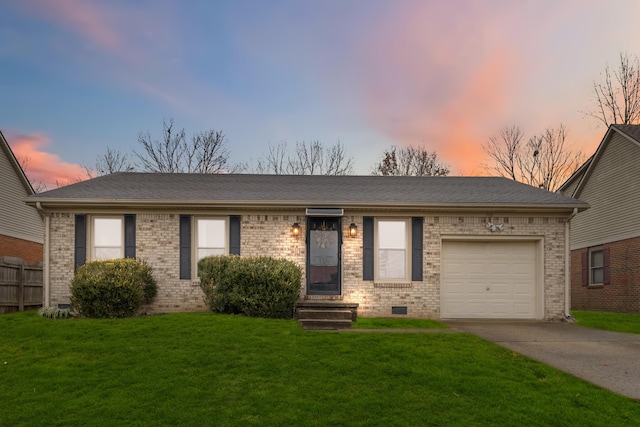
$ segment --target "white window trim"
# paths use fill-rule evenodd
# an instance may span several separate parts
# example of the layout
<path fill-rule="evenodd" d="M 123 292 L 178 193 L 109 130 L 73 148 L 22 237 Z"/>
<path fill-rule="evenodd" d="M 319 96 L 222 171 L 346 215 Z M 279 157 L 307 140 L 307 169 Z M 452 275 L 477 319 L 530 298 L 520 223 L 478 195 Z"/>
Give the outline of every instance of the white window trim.
<path fill-rule="evenodd" d="M 193 271 L 192 277 L 198 277 L 198 270 L 197 266 L 199 261 L 198 256 L 199 245 L 198 236 L 198 225 L 200 220 L 212 220 L 224 222 L 224 227 L 225 233 L 223 241 L 224 243 L 224 255 L 229 255 L 229 218 L 221 216 L 194 216 L 192 226 L 192 273 Z"/>
<path fill-rule="evenodd" d="M 120 220 L 120 234 L 121 232 L 120 241 L 121 242 L 120 249 L 120 254 L 119 258 L 124 258 L 124 249 L 125 244 L 124 227 L 124 215 L 91 215 L 90 218 L 88 230 L 90 238 L 89 237 L 90 244 L 87 250 L 88 254 L 88 258 L 92 261 L 98 260 L 96 257 L 95 230 L 96 231 L 95 221 L 102 219 L 116 219 Z"/>
<path fill-rule="evenodd" d="M 412 223 L 411 218 L 401 217 L 376 217 L 374 220 L 374 281 L 377 283 L 411 283 L 412 248 L 411 231 Z M 381 278 L 379 274 L 380 261 L 379 258 L 379 222 L 405 222 L 405 273 L 403 278 Z"/>

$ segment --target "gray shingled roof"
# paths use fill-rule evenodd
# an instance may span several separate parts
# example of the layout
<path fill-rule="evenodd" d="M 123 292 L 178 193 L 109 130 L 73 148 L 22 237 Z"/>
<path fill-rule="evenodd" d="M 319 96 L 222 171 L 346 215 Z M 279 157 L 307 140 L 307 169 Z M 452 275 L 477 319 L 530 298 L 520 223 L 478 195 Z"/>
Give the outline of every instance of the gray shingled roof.
<path fill-rule="evenodd" d="M 336 207 L 363 206 L 377 207 L 390 206 L 410 206 L 415 207 L 468 205 L 472 207 L 495 206 L 569 208 L 585 209 L 589 205 L 580 201 L 503 178 L 493 177 L 391 177 L 369 176 L 319 176 L 203 174 L 117 173 L 78 183 L 29 197 L 27 202 L 34 204 L 39 201 L 44 206 L 60 205 L 113 204 L 181 204 L 267 206 L 332 206 Z"/>
<path fill-rule="evenodd" d="M 615 124 L 611 126 L 614 127 L 620 130 L 621 132 L 626 134 L 637 141 L 640 142 L 640 125 L 634 124 Z"/>

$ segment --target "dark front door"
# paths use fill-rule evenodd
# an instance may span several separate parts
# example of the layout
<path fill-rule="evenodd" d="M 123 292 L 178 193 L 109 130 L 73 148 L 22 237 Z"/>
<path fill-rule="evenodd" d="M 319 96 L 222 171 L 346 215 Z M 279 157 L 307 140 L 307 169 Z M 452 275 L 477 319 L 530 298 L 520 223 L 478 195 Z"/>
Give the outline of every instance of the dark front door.
<path fill-rule="evenodd" d="M 341 294 L 341 247 L 342 241 L 340 217 L 308 217 L 307 250 L 307 294 L 312 295 L 324 294 L 337 295 Z"/>

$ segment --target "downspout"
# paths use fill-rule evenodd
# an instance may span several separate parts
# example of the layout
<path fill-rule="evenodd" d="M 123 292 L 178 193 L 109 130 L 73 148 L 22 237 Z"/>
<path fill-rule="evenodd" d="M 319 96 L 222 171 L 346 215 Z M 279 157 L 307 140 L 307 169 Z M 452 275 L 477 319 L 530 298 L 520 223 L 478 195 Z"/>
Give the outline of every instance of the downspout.
<path fill-rule="evenodd" d="M 50 307 L 50 271 L 49 267 L 50 245 L 50 217 L 44 211 L 42 207 L 40 202 L 36 202 L 36 207 L 43 217 L 45 222 L 45 230 L 44 246 L 43 251 L 44 249 L 43 259 L 44 263 L 43 270 L 43 307 Z"/>
<path fill-rule="evenodd" d="M 570 312 L 571 306 L 571 282 L 570 259 L 570 229 L 571 231 L 570 221 L 578 214 L 578 209 L 575 207 L 571 215 L 570 215 L 565 223 L 565 299 L 564 320 L 568 322 L 576 322 L 575 318 L 572 317 Z"/>

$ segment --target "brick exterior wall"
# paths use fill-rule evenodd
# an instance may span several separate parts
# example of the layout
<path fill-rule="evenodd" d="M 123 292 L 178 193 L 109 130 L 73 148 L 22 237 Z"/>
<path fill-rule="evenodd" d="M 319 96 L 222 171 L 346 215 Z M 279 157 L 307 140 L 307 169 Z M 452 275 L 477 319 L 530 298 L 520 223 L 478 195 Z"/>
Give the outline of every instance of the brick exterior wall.
<path fill-rule="evenodd" d="M 69 285 L 73 277 L 74 271 L 74 228 L 75 220 L 73 214 L 65 213 L 53 213 L 50 217 L 49 252 L 49 259 L 45 261 L 45 268 L 48 268 L 49 274 L 49 305 L 56 307 L 59 304 L 69 304 L 70 298 Z M 45 282 L 45 291 L 48 285 Z M 48 299 L 45 294 L 45 301 Z"/>
<path fill-rule="evenodd" d="M 535 216 L 535 217 L 512 216 L 492 218 L 493 223 L 504 223 L 504 231 L 492 233 L 485 226 L 488 218 L 473 213 L 459 213 L 448 215 L 424 214 L 423 243 L 423 281 L 402 283 L 378 283 L 362 280 L 362 242 L 363 216 L 346 213 L 342 220 L 343 235 L 342 256 L 342 294 L 335 296 L 307 296 L 303 274 L 302 298 L 311 300 L 326 299 L 359 304 L 358 315 L 391 317 L 391 308 L 395 306 L 407 307 L 407 317 L 440 318 L 440 264 L 442 236 L 493 237 L 508 236 L 526 239 L 541 237 L 544 243 L 543 278 L 545 319 L 560 319 L 564 312 L 565 218 Z M 158 283 L 158 295 L 147 313 L 206 310 L 197 280 L 179 280 L 179 213 L 138 213 L 136 219 L 136 255 L 151 265 Z M 302 214 L 283 214 L 266 212 L 243 214 L 241 222 L 241 256 L 268 255 L 292 260 L 304 269 L 306 262 L 306 217 Z M 55 213 L 50 215 L 50 305 L 69 303 L 69 284 L 73 276 L 74 244 L 74 214 Z M 299 237 L 291 236 L 291 225 L 296 221 L 303 227 Z M 353 222 L 358 226 L 358 235 L 354 238 L 348 237 L 348 225 Z M 406 217 L 419 216 L 414 212 Z"/>
<path fill-rule="evenodd" d="M 358 315 L 372 317 L 392 317 L 392 307 L 397 306 L 407 307 L 407 317 L 428 318 L 438 319 L 440 315 L 440 273 L 442 236 L 467 236 L 471 237 L 484 236 L 498 237 L 503 236 L 522 236 L 528 238 L 532 236 L 541 236 L 544 240 L 544 318 L 549 320 L 562 319 L 564 309 L 565 237 L 565 218 L 547 217 L 504 217 L 491 219 L 495 223 L 504 223 L 504 231 L 491 233 L 485 226 L 488 218 L 470 214 L 462 214 L 435 216 L 429 215 L 424 217 L 423 240 L 424 244 L 423 257 L 423 282 L 377 284 L 373 281 L 362 281 L 362 216 L 347 216 L 343 222 L 344 233 L 346 233 L 348 224 L 352 222 L 357 223 L 359 232 L 356 239 L 345 238 L 343 249 L 343 301 L 359 303 Z"/>
<path fill-rule="evenodd" d="M 585 248 L 571 251 L 571 289 L 572 309 L 619 312 L 640 312 L 640 237 L 632 238 L 602 245 L 597 247 L 608 248 L 610 252 L 610 283 L 605 285 L 587 286 L 582 286 L 582 253 L 588 253 L 589 248 Z"/>
<path fill-rule="evenodd" d="M 4 256 L 8 256 L 21 258 L 31 265 L 43 261 L 43 244 L 16 238 L 4 235 L 0 235 L 0 257 Z"/>

